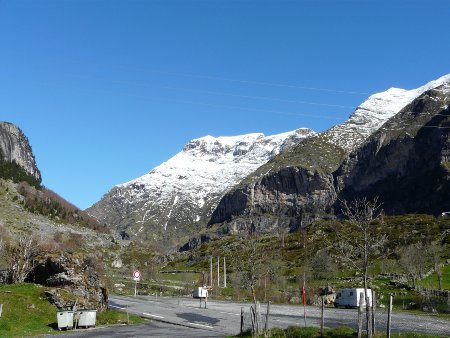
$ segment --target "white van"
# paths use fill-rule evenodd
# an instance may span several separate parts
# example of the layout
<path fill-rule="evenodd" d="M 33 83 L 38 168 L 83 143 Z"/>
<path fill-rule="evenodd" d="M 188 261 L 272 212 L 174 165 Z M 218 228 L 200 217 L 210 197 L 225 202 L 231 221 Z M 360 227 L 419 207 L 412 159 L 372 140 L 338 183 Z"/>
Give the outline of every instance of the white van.
<path fill-rule="evenodd" d="M 363 304 L 365 307 L 366 303 L 364 297 L 364 288 L 342 288 L 336 295 L 335 304 L 334 302 L 335 307 L 343 306 L 344 307 L 355 307 L 355 308 L 359 306 L 360 297 L 362 292 Z M 369 305 L 372 305 L 372 289 L 367 289 L 367 295 L 369 299 Z"/>

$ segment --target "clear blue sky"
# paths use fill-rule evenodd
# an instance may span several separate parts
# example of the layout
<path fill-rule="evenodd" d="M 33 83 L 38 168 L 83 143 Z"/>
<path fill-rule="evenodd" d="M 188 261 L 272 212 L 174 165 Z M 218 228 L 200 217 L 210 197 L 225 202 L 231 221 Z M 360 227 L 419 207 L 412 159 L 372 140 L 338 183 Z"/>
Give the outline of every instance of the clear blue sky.
<path fill-rule="evenodd" d="M 50 1 L 0 0 L 0 120 L 16 123 L 30 139 L 45 185 L 81 208 L 86 208 L 97 200 L 113 186 L 143 175 L 178 152 L 191 139 L 210 134 L 216 136 L 261 132 L 270 135 L 306 126 L 319 132 L 343 121 L 369 94 L 392 87 L 413 88 L 450 72 L 449 14 L 450 0 L 429 0 L 279 1 L 250 0 L 170 1 L 58 0 Z"/>

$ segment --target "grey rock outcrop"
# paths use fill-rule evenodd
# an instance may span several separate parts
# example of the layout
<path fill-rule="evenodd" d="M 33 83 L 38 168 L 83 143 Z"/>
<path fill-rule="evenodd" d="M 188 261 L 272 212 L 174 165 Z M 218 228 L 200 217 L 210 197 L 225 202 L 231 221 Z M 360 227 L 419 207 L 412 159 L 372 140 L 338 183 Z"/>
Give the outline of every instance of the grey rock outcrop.
<path fill-rule="evenodd" d="M 103 285 L 96 271 L 95 265 L 92 257 L 83 257 L 76 255 L 67 256 L 61 255 L 57 257 L 44 257 L 35 267 L 28 277 L 28 281 L 51 287 L 46 293 L 48 300 L 59 308 L 72 308 L 75 303 L 79 306 L 87 308 L 95 308 L 100 311 L 106 309 L 108 300 L 107 291 Z"/>
<path fill-rule="evenodd" d="M 287 167 L 268 175 L 253 184 L 249 184 L 226 195 L 214 212 L 211 218 L 210 225 L 223 222 L 227 233 L 266 232 L 276 232 L 285 229 L 296 230 L 304 224 L 308 224 L 322 213 L 327 212 L 329 207 L 336 199 L 333 183 L 333 175 L 297 167 Z"/>
<path fill-rule="evenodd" d="M 10 162 L 14 162 L 24 169 L 25 172 L 33 177 L 40 182 L 41 180 L 41 174 L 36 164 L 34 155 L 33 155 L 31 147 L 27 138 L 19 128 L 12 124 L 7 122 L 0 122 L 0 160 Z"/>
<path fill-rule="evenodd" d="M 439 214 L 449 209 L 450 191 L 450 85 L 445 85 L 427 92 L 414 101 L 388 122 L 376 133 L 357 151 L 350 155 L 335 174 L 336 186 L 341 199 L 352 199 L 364 196 L 371 198 L 378 196 L 383 203 L 383 209 L 388 214 L 419 213 L 426 213 Z"/>

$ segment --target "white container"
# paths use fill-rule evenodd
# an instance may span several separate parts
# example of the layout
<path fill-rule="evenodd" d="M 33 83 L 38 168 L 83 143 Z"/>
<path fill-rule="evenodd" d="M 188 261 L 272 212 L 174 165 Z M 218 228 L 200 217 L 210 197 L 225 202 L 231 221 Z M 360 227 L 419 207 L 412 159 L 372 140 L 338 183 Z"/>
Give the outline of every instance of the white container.
<path fill-rule="evenodd" d="M 72 329 L 73 327 L 74 312 L 72 311 L 61 311 L 57 312 L 57 318 L 58 328 L 59 330 L 66 329 Z"/>
<path fill-rule="evenodd" d="M 96 323 L 96 314 L 97 310 L 95 309 L 79 309 L 77 313 L 79 316 L 78 326 L 81 327 L 95 327 Z"/>
<path fill-rule="evenodd" d="M 193 298 L 197 298 L 195 299 L 202 298 L 207 298 L 208 296 L 208 290 L 206 288 L 202 287 L 198 287 L 193 290 Z"/>

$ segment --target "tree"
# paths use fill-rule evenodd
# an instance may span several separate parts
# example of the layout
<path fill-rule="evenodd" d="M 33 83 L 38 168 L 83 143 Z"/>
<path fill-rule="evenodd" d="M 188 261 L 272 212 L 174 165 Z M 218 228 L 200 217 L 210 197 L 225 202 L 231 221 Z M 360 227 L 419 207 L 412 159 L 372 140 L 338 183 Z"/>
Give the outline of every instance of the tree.
<path fill-rule="evenodd" d="M 346 220 L 335 232 L 337 240 L 333 245 L 337 254 L 337 258 L 347 265 L 352 267 L 361 272 L 363 279 L 364 295 L 366 302 L 367 337 L 372 337 L 370 309 L 368 294 L 368 287 L 369 269 L 374 259 L 381 257 L 384 250 L 384 246 L 387 241 L 387 236 L 381 230 L 380 223 L 382 223 L 381 212 L 381 205 L 376 198 L 372 200 L 361 198 L 350 202 L 346 200 L 342 201 L 342 213 Z"/>
<path fill-rule="evenodd" d="M 326 278 L 331 275 L 334 275 L 336 271 L 336 266 L 332 258 L 328 249 L 319 249 L 309 261 L 310 268 L 312 272 L 312 277 L 316 279 L 322 279 Z"/>
<path fill-rule="evenodd" d="M 236 271 L 238 276 L 236 280 L 240 282 L 245 289 L 250 289 L 254 305 L 254 315 L 253 319 L 255 324 L 255 332 L 257 336 L 260 333 L 261 327 L 259 320 L 260 317 L 258 311 L 256 289 L 258 283 L 272 274 L 274 269 L 272 260 L 268 254 L 268 250 L 265 250 L 259 242 L 255 233 L 245 237 L 240 248 L 240 255 L 233 263 L 234 270 Z"/>
<path fill-rule="evenodd" d="M 22 234 L 15 240 L 11 238 L 6 239 L 2 237 L 2 243 L 0 246 L 0 253 L 8 271 L 8 283 L 23 283 L 29 274 L 33 269 L 35 265 L 37 257 L 41 254 L 42 250 L 37 240 L 33 237 L 28 235 Z"/>
<path fill-rule="evenodd" d="M 425 248 L 422 243 L 417 243 L 409 245 L 401 250 L 400 255 L 400 263 L 403 268 L 407 274 L 409 279 L 412 283 L 414 289 L 416 289 L 416 283 L 419 278 L 421 278 L 426 271 L 427 265 L 427 258 L 425 254 Z"/>

